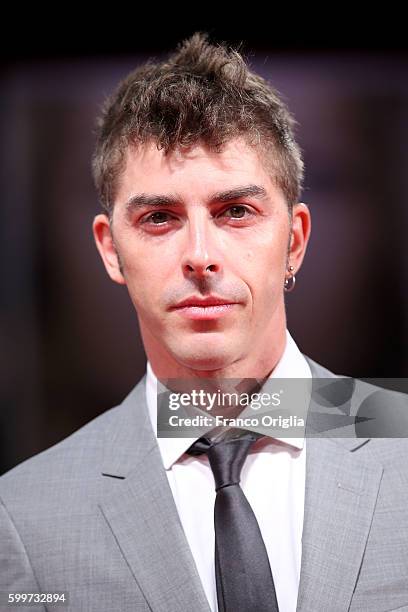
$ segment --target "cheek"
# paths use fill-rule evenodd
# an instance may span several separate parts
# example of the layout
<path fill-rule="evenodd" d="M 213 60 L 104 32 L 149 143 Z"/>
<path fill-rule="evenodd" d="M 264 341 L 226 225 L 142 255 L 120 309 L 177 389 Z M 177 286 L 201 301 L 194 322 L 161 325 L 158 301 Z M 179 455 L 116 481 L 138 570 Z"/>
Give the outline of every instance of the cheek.
<path fill-rule="evenodd" d="M 153 249 L 146 245 L 128 246 L 122 250 L 122 261 L 129 281 L 132 285 L 136 285 L 148 287 L 153 286 L 161 281 L 166 270 L 166 266 L 167 258 L 157 249 Z"/>
<path fill-rule="evenodd" d="M 243 251 L 239 262 L 235 261 L 234 265 L 236 274 L 247 286 L 252 300 L 251 311 L 260 325 L 264 325 L 275 309 L 284 299 L 284 283 L 287 247 L 285 240 L 276 241 L 272 244 L 267 240 Z"/>
<path fill-rule="evenodd" d="M 235 259 L 235 268 L 238 273 L 244 274 L 249 286 L 259 286 L 265 288 L 279 286 L 283 283 L 285 273 L 287 252 L 285 243 L 281 240 L 279 243 L 259 245 L 243 252 L 239 260 L 239 264 Z"/>
<path fill-rule="evenodd" d="M 163 285 L 162 272 L 162 267 L 155 265 L 154 261 L 144 255 L 127 253 L 127 257 L 124 260 L 124 269 L 127 288 L 132 301 L 138 313 L 142 313 L 151 312 L 159 301 L 160 289 Z"/>
<path fill-rule="evenodd" d="M 128 289 L 140 303 L 156 303 L 164 285 L 163 268 L 157 268 L 150 262 L 146 262 L 146 265 L 132 266 L 126 270 L 126 278 Z"/>

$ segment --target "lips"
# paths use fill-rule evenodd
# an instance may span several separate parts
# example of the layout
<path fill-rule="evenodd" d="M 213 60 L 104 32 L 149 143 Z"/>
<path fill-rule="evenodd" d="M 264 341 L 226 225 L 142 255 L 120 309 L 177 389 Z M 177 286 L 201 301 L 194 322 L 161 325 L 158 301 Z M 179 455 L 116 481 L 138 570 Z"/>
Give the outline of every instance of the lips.
<path fill-rule="evenodd" d="M 175 306 L 172 309 L 185 318 L 195 320 L 208 320 L 217 319 L 226 315 L 233 310 L 238 303 L 230 300 L 230 299 L 217 296 L 208 296 L 204 298 L 200 297 L 192 296 L 180 302 Z"/>
<path fill-rule="evenodd" d="M 235 304 L 236 302 L 227 298 L 224 298 L 216 296 L 208 296 L 204 298 L 192 296 L 180 302 L 171 308 L 176 309 L 190 307 L 200 307 L 202 308 L 214 306 L 219 306 Z"/>

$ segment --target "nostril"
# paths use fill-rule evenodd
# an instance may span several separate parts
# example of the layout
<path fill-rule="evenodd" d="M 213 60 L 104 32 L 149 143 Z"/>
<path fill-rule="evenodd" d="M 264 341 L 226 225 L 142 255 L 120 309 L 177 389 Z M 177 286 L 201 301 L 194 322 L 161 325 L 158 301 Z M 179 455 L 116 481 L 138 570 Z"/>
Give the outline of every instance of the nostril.
<path fill-rule="evenodd" d="M 217 270 L 217 265 L 213 264 L 211 264 L 205 267 L 199 266 L 194 266 L 190 264 L 186 264 L 185 269 L 189 272 L 199 272 L 203 273 L 212 272 L 216 272 Z"/>

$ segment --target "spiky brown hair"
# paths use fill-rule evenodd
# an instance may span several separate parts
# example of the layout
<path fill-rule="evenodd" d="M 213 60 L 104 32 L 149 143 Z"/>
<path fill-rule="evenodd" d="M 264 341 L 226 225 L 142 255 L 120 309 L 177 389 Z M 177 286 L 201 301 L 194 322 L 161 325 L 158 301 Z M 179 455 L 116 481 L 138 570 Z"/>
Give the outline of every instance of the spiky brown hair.
<path fill-rule="evenodd" d="M 191 38 L 183 42 L 165 63 L 148 62 L 131 72 L 119 85 L 116 91 L 106 102 L 97 125 L 97 140 L 93 161 L 93 173 L 96 187 L 104 210 L 111 215 L 119 178 L 124 166 L 125 154 L 129 145 L 139 145 L 152 141 L 167 154 L 177 147 L 187 147 L 201 142 L 213 150 L 219 151 L 225 143 L 236 137 L 244 137 L 249 144 L 260 147 L 278 184 L 286 198 L 289 211 L 300 195 L 303 176 L 303 164 L 300 150 L 294 138 L 294 119 L 276 90 L 264 79 L 251 71 L 239 52 L 219 44 L 209 44 L 207 34 L 195 33 Z"/>

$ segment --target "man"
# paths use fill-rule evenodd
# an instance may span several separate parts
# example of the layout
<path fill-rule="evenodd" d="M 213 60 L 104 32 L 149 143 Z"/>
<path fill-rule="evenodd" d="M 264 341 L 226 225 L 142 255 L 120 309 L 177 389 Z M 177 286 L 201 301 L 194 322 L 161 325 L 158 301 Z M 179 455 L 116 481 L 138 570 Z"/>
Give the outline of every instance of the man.
<path fill-rule="evenodd" d="M 42 594 L 63 596 L 70 611 L 208 612 L 212 610 L 359 611 L 408 610 L 407 493 L 406 440 L 373 440 L 351 437 L 327 439 L 275 436 L 231 437 L 223 427 L 219 438 L 211 428 L 206 439 L 162 438 L 157 434 L 157 380 L 209 381 L 226 390 L 231 379 L 240 381 L 240 392 L 254 392 L 254 380 L 330 378 L 335 376 L 301 354 L 286 328 L 284 292 L 293 288 L 308 242 L 311 224 L 308 207 L 299 202 L 303 168 L 300 152 L 293 136 L 293 120 L 277 94 L 264 80 L 249 71 L 238 53 L 208 44 L 205 36 L 196 34 L 164 63 L 145 65 L 129 75 L 106 105 L 100 124 L 94 163 L 95 182 L 105 211 L 93 221 L 95 242 L 111 280 L 126 285 L 138 318 L 148 362 L 147 373 L 120 406 L 108 411 L 59 444 L 6 474 L 0 481 L 0 589 L 4 611 L 11 594 Z M 243 445 L 240 468 L 228 482 L 219 451 Z M 50 610 L 53 600 L 36 598 L 34 610 Z M 327 405 L 337 408 L 329 394 Z M 214 503 L 216 541 L 214 545 Z"/>

